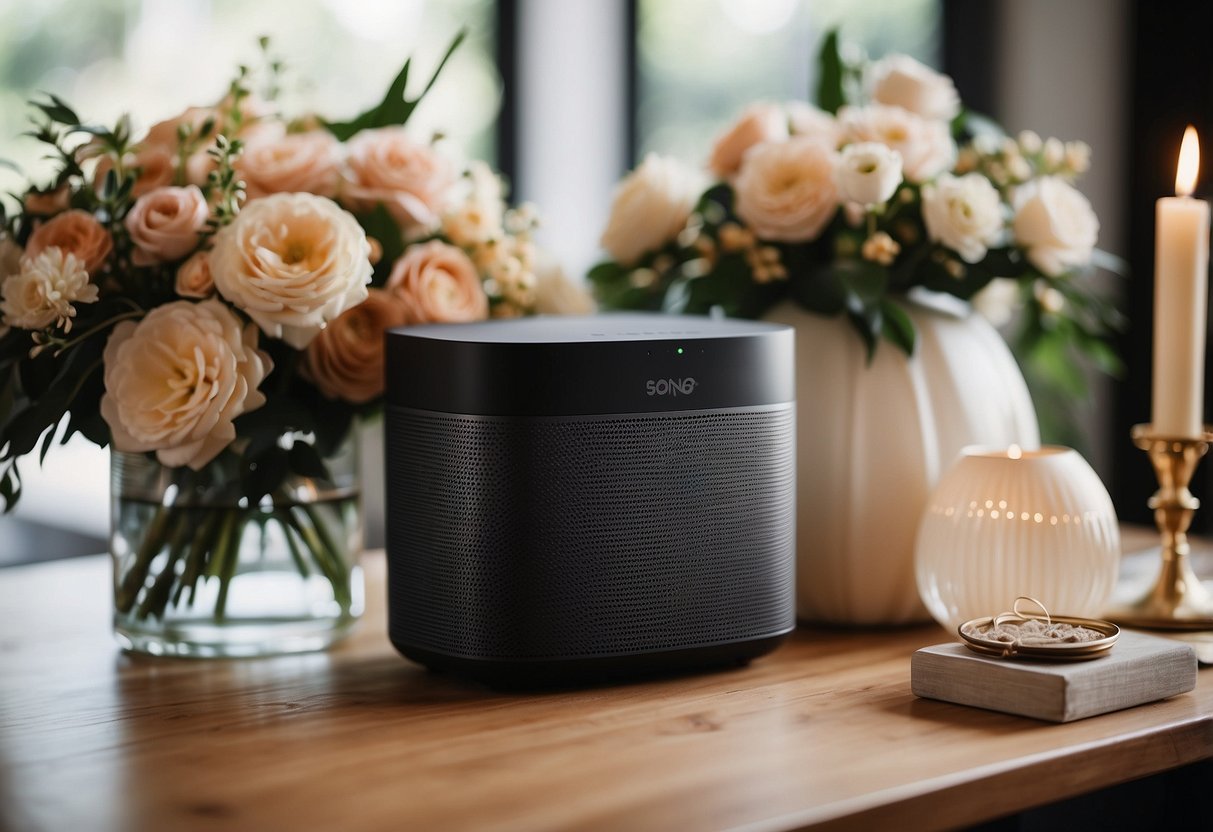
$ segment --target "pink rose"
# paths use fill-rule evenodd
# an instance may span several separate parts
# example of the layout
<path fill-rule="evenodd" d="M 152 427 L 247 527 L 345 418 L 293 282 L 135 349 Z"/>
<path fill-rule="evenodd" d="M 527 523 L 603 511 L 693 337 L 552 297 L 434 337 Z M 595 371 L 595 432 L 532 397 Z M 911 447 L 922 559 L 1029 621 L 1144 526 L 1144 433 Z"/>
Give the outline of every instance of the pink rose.
<path fill-rule="evenodd" d="M 136 265 L 146 266 L 180 259 L 195 249 L 199 242 L 199 233 L 204 229 L 209 213 L 209 208 L 201 191 L 195 185 L 184 187 L 163 187 L 155 189 L 138 198 L 123 222 L 136 247 L 132 259 Z"/>
<path fill-rule="evenodd" d="M 103 266 L 113 247 L 113 241 L 108 231 L 88 212 L 76 208 L 59 214 L 36 229 L 27 242 L 25 254 L 34 259 L 44 250 L 51 247 L 57 247 L 68 253 L 75 255 L 83 264 L 90 275 L 95 275 Z"/>
<path fill-rule="evenodd" d="M 330 322 L 307 346 L 303 367 L 304 373 L 326 397 L 343 400 L 357 404 L 369 402 L 382 394 L 384 386 L 384 358 L 385 332 L 391 328 L 405 325 L 407 321 L 405 305 L 399 297 L 381 289 L 370 289 L 365 301 L 347 310 Z"/>
<path fill-rule="evenodd" d="M 249 200 L 280 192 L 306 192 L 332 198 L 336 193 L 340 177 L 341 145 L 327 130 L 284 135 L 262 135 L 249 139 L 244 152 L 235 165 L 245 181 Z"/>
<path fill-rule="evenodd" d="M 411 324 L 435 322 L 463 322 L 484 319 L 488 313 L 488 301 L 473 263 L 461 249 L 439 241 L 432 241 L 411 248 L 393 267 L 386 286 L 387 290 L 403 301 L 407 320 Z"/>
<path fill-rule="evenodd" d="M 347 161 L 341 199 L 352 211 L 367 211 L 382 202 L 401 226 L 430 226 L 435 222 L 447 191 L 456 180 L 452 164 L 427 144 L 414 140 L 399 126 L 360 131 L 347 145 Z"/>
<path fill-rule="evenodd" d="M 788 137 L 788 119 L 783 109 L 775 103 L 760 102 L 751 105 L 745 109 L 739 119 L 726 131 L 716 139 L 709 161 L 709 168 L 717 176 L 723 179 L 730 178 L 739 170 L 745 153 L 752 147 L 763 142 L 779 140 Z"/>
<path fill-rule="evenodd" d="M 197 251 L 178 268 L 175 283 L 175 290 L 178 295 L 189 298 L 203 299 L 214 293 L 214 281 L 210 265 L 210 255 L 208 251 Z"/>

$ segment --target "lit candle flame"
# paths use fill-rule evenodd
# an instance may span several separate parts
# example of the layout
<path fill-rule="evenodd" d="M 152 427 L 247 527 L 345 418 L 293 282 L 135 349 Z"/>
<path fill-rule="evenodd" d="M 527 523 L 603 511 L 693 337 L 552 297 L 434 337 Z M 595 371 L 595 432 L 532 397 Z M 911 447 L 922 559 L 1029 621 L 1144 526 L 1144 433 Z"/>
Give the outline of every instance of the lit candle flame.
<path fill-rule="evenodd" d="M 1178 195 L 1186 197 L 1191 195 L 1195 189 L 1196 182 L 1198 177 L 1200 156 L 1198 135 L 1194 127 L 1190 125 L 1186 129 L 1182 140 L 1177 169 L 1175 189 Z"/>
<path fill-rule="evenodd" d="M 1007 455 L 1012 460 L 1017 460 L 1022 458 L 1022 449 L 1017 444 L 1013 444 L 1008 448 Z"/>

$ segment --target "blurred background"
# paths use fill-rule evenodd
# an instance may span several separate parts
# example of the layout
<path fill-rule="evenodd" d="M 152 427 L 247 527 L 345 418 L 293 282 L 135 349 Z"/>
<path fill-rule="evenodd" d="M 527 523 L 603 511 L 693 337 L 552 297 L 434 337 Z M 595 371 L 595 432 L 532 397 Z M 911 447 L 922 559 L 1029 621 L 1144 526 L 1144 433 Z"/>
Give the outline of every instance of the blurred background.
<path fill-rule="evenodd" d="M 813 83 L 816 51 L 823 32 L 838 26 L 850 47 L 874 56 L 903 51 L 953 75 L 966 105 L 993 116 L 1012 132 L 1025 128 L 1091 144 L 1094 168 L 1081 184 L 1101 219 L 1100 247 L 1129 259 L 1137 277 L 1110 283 L 1134 323 L 1121 344 L 1129 371 L 1120 382 L 1100 382 L 1082 411 L 1085 452 L 1112 490 L 1122 517 L 1143 521 L 1153 477 L 1127 438 L 1128 425 L 1148 420 L 1153 200 L 1170 191 L 1179 136 L 1188 120 L 1212 136 L 1213 73 L 1203 35 L 1213 29 L 1213 3 L 1140 3 L 1133 0 L 600 0 L 72 0 L 0 1 L 0 157 L 36 174 L 40 164 L 36 143 L 19 135 L 26 125 L 25 100 L 38 91 L 52 92 L 72 103 L 86 120 L 109 121 L 130 111 L 139 130 L 192 104 L 211 103 L 224 93 L 238 63 L 258 60 L 257 38 L 267 34 L 288 71 L 283 100 L 288 113 L 315 109 L 335 118 L 352 115 L 376 101 L 407 55 L 424 76 L 460 27 L 470 36 L 410 126 L 418 131 L 442 130 L 461 151 L 497 165 L 512 182 L 515 198 L 535 200 L 546 213 L 541 242 L 576 276 L 594 263 L 613 184 L 643 153 L 654 150 L 701 162 L 717 132 L 751 100 L 807 98 Z M 0 518 L 0 562 L 104 550 L 108 524 L 108 453 L 75 442 L 39 467 L 26 464 L 27 492 L 15 516 Z M 381 499 L 381 455 L 372 428 L 366 437 L 368 493 Z M 370 543 L 381 542 L 381 506 L 371 505 Z M 0 166 L 0 193 L 19 188 L 20 178 Z"/>

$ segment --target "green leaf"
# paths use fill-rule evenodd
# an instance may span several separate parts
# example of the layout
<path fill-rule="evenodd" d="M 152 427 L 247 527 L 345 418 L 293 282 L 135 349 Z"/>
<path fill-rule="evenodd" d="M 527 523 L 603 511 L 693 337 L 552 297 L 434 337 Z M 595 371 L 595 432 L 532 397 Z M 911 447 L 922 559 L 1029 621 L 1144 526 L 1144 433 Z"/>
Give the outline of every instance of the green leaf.
<path fill-rule="evenodd" d="M 410 99 L 405 95 L 411 64 L 411 58 L 407 60 L 401 70 L 393 80 L 381 102 L 348 122 L 324 122 L 326 128 L 339 140 L 346 141 L 361 130 L 396 125 L 404 125 L 417 107 L 434 85 L 437 79 L 454 52 L 467 36 L 467 30 L 461 30 L 455 37 L 427 83 L 416 98 Z"/>
<path fill-rule="evenodd" d="M 883 321 L 882 334 L 884 338 L 898 347 L 908 356 L 913 355 L 916 345 L 916 330 L 912 321 L 904 310 L 895 302 L 887 298 L 881 301 L 880 306 Z"/>
<path fill-rule="evenodd" d="M 817 104 L 819 108 L 831 114 L 835 113 L 846 103 L 843 86 L 844 71 L 839 49 L 839 37 L 837 28 L 828 32 L 823 40 L 819 55 L 819 73 L 817 89 Z"/>
<path fill-rule="evenodd" d="M 52 121 L 72 127 L 78 126 L 80 122 L 79 118 L 71 108 L 55 95 L 47 93 L 50 102 L 30 101 L 31 105 L 40 111 Z"/>

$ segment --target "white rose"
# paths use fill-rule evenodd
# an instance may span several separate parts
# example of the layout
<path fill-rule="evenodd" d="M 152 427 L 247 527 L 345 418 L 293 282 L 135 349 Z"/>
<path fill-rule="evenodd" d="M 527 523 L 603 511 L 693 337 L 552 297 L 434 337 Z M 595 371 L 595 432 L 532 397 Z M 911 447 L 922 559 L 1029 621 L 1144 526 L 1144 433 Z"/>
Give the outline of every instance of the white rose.
<path fill-rule="evenodd" d="M 935 182 L 922 186 L 923 215 L 928 234 L 932 241 L 940 243 L 957 252 L 965 262 L 976 263 L 983 259 L 989 249 L 1000 241 L 1003 230 L 1002 208 L 999 193 L 985 177 L 975 172 L 958 177 L 943 173 Z"/>
<path fill-rule="evenodd" d="M 837 182 L 841 200 L 866 205 L 878 205 L 888 201 L 902 182 L 902 161 L 899 153 L 883 144 L 874 142 L 862 142 L 846 146 L 840 155 L 837 170 Z"/>
<path fill-rule="evenodd" d="M 280 338 L 297 349 L 303 349 L 328 321 L 365 300 L 372 272 L 371 247 L 364 232 L 354 217 L 329 199 L 305 193 L 281 193 L 250 202 L 229 225 L 217 234 L 209 260 L 215 286 L 220 294 L 249 315 L 267 335 Z"/>
<path fill-rule="evenodd" d="M 609 220 L 600 240 L 602 247 L 623 266 L 632 266 L 645 254 L 659 248 L 677 236 L 685 225 L 698 195 L 699 179 L 696 173 L 675 159 L 649 153 L 641 164 L 615 187 Z"/>
<path fill-rule="evenodd" d="M 1026 249 L 1028 260 L 1045 275 L 1056 276 L 1072 268 L 1083 266 L 1089 262 L 1098 237 L 1099 223 L 1088 199 L 1073 187 L 1057 177 L 1045 176 L 1027 183 L 1017 189 L 1015 202 L 1016 210 L 1013 225 L 1014 239 Z"/>
<path fill-rule="evenodd" d="M 735 184 L 737 214 L 755 235 L 766 241 L 803 242 L 817 238 L 833 217 L 837 208 L 838 192 L 834 177 L 835 153 L 817 140 L 804 137 L 795 137 L 786 141 L 765 143 L 754 148 L 747 154 Z"/>
<path fill-rule="evenodd" d="M 869 75 L 873 100 L 882 104 L 897 106 L 928 119 L 950 121 L 960 112 L 960 98 L 951 78 L 930 68 L 907 55 L 897 54 L 887 56 L 874 64 Z"/>
<path fill-rule="evenodd" d="M 232 420 L 265 404 L 265 397 L 257 388 L 273 366 L 268 356 L 258 350 L 256 325 L 244 324 L 223 302 L 213 299 L 198 303 L 174 301 L 155 308 L 139 322 L 127 321 L 116 326 L 103 351 L 105 391 L 101 401 L 101 414 L 111 429 L 114 449 L 126 452 L 155 452 L 161 464 L 172 467 L 187 465 L 196 470 L 213 460 L 237 435 Z"/>
<path fill-rule="evenodd" d="M 35 257 L 24 257 L 19 273 L 6 277 L 0 285 L 0 308 L 5 326 L 33 330 L 41 330 L 53 324 L 65 331 L 70 331 L 72 318 L 76 316 L 75 303 L 94 303 L 98 297 L 98 287 L 90 282 L 84 262 L 73 254 L 52 246 L 43 250 Z"/>
<path fill-rule="evenodd" d="M 906 179 L 915 183 L 925 182 L 951 167 L 956 157 L 956 148 L 945 122 L 925 119 L 907 110 L 894 106 L 873 105 L 864 107 L 843 107 L 839 112 L 838 120 L 848 142 L 880 142 L 899 152 L 902 158 L 903 172 Z"/>

